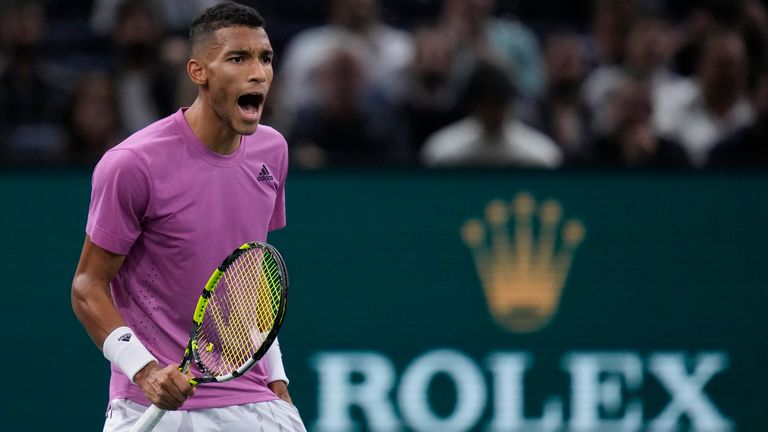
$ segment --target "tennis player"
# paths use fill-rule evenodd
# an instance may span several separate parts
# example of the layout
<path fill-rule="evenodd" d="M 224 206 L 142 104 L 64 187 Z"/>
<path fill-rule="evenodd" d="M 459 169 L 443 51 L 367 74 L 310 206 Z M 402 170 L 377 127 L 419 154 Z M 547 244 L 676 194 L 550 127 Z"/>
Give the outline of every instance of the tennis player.
<path fill-rule="evenodd" d="M 303 423 L 291 401 L 277 341 L 259 363 L 244 376 L 230 382 L 207 385 L 196 392 L 177 368 L 187 340 L 194 305 L 210 273 L 230 252 L 247 240 L 265 241 L 268 232 L 285 226 L 284 189 L 288 162 L 286 141 L 278 132 L 259 123 L 273 76 L 273 51 L 260 14 L 248 7 L 225 1 L 206 10 L 193 23 L 190 30 L 191 57 L 187 66 L 188 75 L 198 87 L 198 96 L 192 105 L 146 127 L 106 153 L 94 169 L 85 241 L 72 286 L 72 308 L 95 343 L 111 362 L 110 400 L 104 431 L 128 431 L 150 403 L 169 411 L 155 431 L 305 431 Z"/>

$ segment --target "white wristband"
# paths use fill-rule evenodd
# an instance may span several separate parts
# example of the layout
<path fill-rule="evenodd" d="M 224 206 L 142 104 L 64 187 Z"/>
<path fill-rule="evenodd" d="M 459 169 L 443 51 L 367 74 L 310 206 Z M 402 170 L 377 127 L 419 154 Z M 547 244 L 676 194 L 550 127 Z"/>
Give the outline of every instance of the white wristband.
<path fill-rule="evenodd" d="M 266 353 L 264 358 L 267 363 L 268 383 L 281 380 L 288 384 L 289 382 L 285 372 L 282 360 L 282 355 L 279 343 L 276 338 Z"/>
<path fill-rule="evenodd" d="M 144 366 L 153 361 L 157 361 L 155 357 L 149 352 L 130 328 L 126 326 L 115 328 L 104 341 L 103 350 L 104 355 L 108 360 L 114 364 L 134 383 L 134 377 Z"/>

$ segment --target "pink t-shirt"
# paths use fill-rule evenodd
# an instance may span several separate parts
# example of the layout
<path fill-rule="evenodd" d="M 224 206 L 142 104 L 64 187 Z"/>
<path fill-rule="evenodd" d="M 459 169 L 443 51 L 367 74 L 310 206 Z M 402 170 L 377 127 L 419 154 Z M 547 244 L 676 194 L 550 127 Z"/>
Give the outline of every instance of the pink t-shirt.
<path fill-rule="evenodd" d="M 112 296 L 121 316 L 162 365 L 181 362 L 189 334 L 194 308 L 205 283 L 222 260 L 237 247 L 248 241 L 265 241 L 268 232 L 285 226 L 284 188 L 288 165 L 286 140 L 275 130 L 262 124 L 252 136 L 243 136 L 237 152 L 224 156 L 210 151 L 193 133 L 183 115 L 183 109 L 150 125 L 106 153 L 93 171 L 91 200 L 86 231 L 93 243 L 109 251 L 126 256 L 123 266 L 111 283 Z M 262 361 L 244 376 L 226 383 L 205 384 L 183 405 L 182 409 L 198 409 L 271 400 L 277 398 L 266 386 L 266 371 Z M 112 366 L 109 399 L 126 398 L 145 405 L 149 404 L 139 387 L 131 383 L 121 371 Z"/>

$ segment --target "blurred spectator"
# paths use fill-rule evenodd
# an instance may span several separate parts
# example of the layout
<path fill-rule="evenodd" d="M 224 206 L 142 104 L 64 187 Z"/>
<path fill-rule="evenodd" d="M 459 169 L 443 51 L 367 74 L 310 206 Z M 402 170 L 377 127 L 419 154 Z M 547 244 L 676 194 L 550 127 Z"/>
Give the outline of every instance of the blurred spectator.
<path fill-rule="evenodd" d="M 637 14 L 638 6 L 638 0 L 594 0 L 592 12 L 591 32 L 593 47 L 593 64 L 598 65 L 614 65 L 623 61 L 626 37 L 626 33 Z"/>
<path fill-rule="evenodd" d="M 173 91 L 168 91 L 168 96 L 174 99 L 173 106 L 190 106 L 197 94 L 197 89 L 187 77 L 186 67 L 189 54 L 187 44 L 189 26 L 196 16 L 205 9 L 224 0 L 146 0 L 144 7 L 150 10 L 153 17 L 162 33 L 157 54 L 165 70 L 165 75 L 172 78 L 174 85 Z M 121 6 L 125 0 L 95 0 L 90 17 L 90 24 L 95 33 L 103 36 L 112 34 L 117 25 Z"/>
<path fill-rule="evenodd" d="M 667 67 L 673 53 L 668 23 L 661 16 L 653 15 L 642 15 L 629 25 L 624 42 L 622 61 L 617 64 L 603 64 L 594 69 L 589 75 L 584 85 L 583 96 L 593 115 L 594 122 L 592 126 L 596 133 L 605 133 L 612 125 L 606 123 L 608 118 L 605 113 L 612 92 L 628 77 L 635 77 L 648 81 L 651 86 L 654 104 L 659 99 L 664 97 L 661 89 L 681 79 Z"/>
<path fill-rule="evenodd" d="M 176 95 L 175 78 L 167 67 L 160 61 L 159 50 L 166 30 L 151 3 L 146 0 L 123 0 L 117 11 L 117 20 L 112 35 L 114 46 L 115 61 L 112 67 L 112 78 L 115 84 L 120 122 L 127 132 L 134 132 L 175 110 Z"/>
<path fill-rule="evenodd" d="M 577 162 L 591 142 L 589 111 L 581 97 L 581 88 L 588 70 L 588 61 L 585 44 L 581 35 L 570 32 L 560 32 L 549 35 L 545 45 L 545 60 L 547 81 L 545 94 L 539 106 L 536 125 L 556 142 L 565 156 L 566 163 Z"/>
<path fill-rule="evenodd" d="M 157 11 L 158 17 L 173 33 L 181 32 L 185 34 L 195 17 L 204 9 L 222 1 L 223 0 L 150 0 L 153 10 Z M 118 11 L 122 0 L 94 0 L 90 20 L 91 27 L 96 34 L 107 35 L 116 26 Z"/>
<path fill-rule="evenodd" d="M 533 10 L 508 0 L 449 0 L 417 2 L 369 0 L 328 0 L 313 6 L 293 0 L 279 7 L 264 3 L 276 16 L 287 50 L 278 49 L 275 84 L 263 121 L 283 130 L 290 141 L 292 156 L 297 165 L 307 167 L 381 163 L 420 162 L 427 152 L 424 143 L 439 130 L 459 121 L 487 127 L 484 137 L 507 138 L 491 117 L 505 111 L 506 123 L 528 123 L 556 142 L 563 164 L 579 164 L 585 156 L 605 165 L 677 166 L 676 142 L 696 167 L 724 164 L 743 147 L 733 142 L 762 140 L 759 85 L 763 60 L 768 57 L 768 3 L 764 0 L 711 0 L 678 3 L 661 0 L 592 0 L 591 22 L 558 22 L 563 13 L 536 17 L 537 22 L 498 13 L 514 5 L 523 15 Z M 196 92 L 186 76 L 186 27 L 201 9 L 224 0 L 0 0 L 0 158 L 7 161 L 87 161 L 119 138 L 192 101 Z M 494 64 L 506 73 L 516 91 L 511 107 L 486 101 L 479 111 L 464 98 L 472 72 L 480 65 Z M 383 23 L 382 4 L 387 5 L 387 16 L 417 28 L 413 35 Z M 326 25 L 305 29 L 325 4 L 328 12 Z M 109 77 L 66 70 L 63 63 L 84 70 L 106 67 Z M 651 112 L 655 133 L 648 132 L 645 117 L 625 111 Z M 110 113 L 97 121 L 85 121 L 98 107 Z M 549 36 L 542 52 L 534 29 Z M 646 101 L 644 88 L 650 91 L 651 109 L 638 110 Z M 575 28 L 579 32 L 563 33 L 551 28 Z M 667 20 L 663 8 L 675 14 L 676 20 Z M 259 7 L 258 0 L 241 0 Z M 619 99 L 632 106 L 616 106 Z"/>
<path fill-rule="evenodd" d="M 41 2 L 16 0 L 0 2 L 0 49 L 0 72 L 4 72 L 9 67 L 15 56 L 24 58 L 29 57 L 29 53 L 24 53 L 21 51 L 36 51 L 34 55 L 40 55 L 36 52 L 41 49 L 41 42 L 45 36 L 47 25 L 44 8 Z"/>
<path fill-rule="evenodd" d="M 752 87 L 752 99 L 756 113 L 755 121 L 748 126 L 736 132 L 714 147 L 709 160 L 710 167 L 723 167 L 768 168 L 768 60 L 764 58 L 760 71 L 755 78 Z"/>
<path fill-rule="evenodd" d="M 512 108 L 516 92 L 505 71 L 492 64 L 480 63 L 471 76 L 466 91 L 466 104 L 472 112 L 469 116 L 435 132 L 427 141 L 422 151 L 422 162 L 429 167 L 452 166 L 512 166 L 554 168 L 562 163 L 562 155 L 556 144 L 546 136 L 525 124 L 517 118 Z"/>
<path fill-rule="evenodd" d="M 288 138 L 291 148 L 293 166 L 309 168 L 346 165 L 384 163 L 391 160 L 394 145 L 397 141 L 393 135 L 395 129 L 388 124 L 381 113 L 372 113 L 366 110 L 376 104 L 366 104 L 365 61 L 354 50 L 341 49 L 328 53 L 316 74 L 316 83 L 319 97 L 316 102 L 306 105 L 298 111 L 296 123 Z"/>
<path fill-rule="evenodd" d="M 677 47 L 674 59 L 675 70 L 680 74 L 686 76 L 694 76 L 698 61 L 701 56 L 704 42 L 709 34 L 722 27 L 734 28 L 738 26 L 743 7 L 744 0 L 702 0 L 704 1 L 688 2 L 689 8 L 682 22 L 677 25 L 676 31 Z"/>
<path fill-rule="evenodd" d="M 768 58 L 768 2 L 764 3 L 758 0 L 746 0 L 742 10 L 741 21 L 741 27 L 744 37 L 748 56 L 751 60 L 750 65 L 750 80 L 755 81 L 757 76 L 762 75 L 762 67 L 764 59 Z"/>
<path fill-rule="evenodd" d="M 592 163 L 598 166 L 609 167 L 680 168 L 690 166 L 685 152 L 678 144 L 657 136 L 652 124 L 652 115 L 653 107 L 650 84 L 647 80 L 627 76 L 612 93 L 606 115 L 611 128 L 597 139 L 591 154 Z"/>
<path fill-rule="evenodd" d="M 174 88 L 175 92 L 172 96 L 175 101 L 173 105 L 177 107 L 187 107 L 191 105 L 197 96 L 197 87 L 189 78 L 187 70 L 187 65 L 190 55 L 188 47 L 188 36 L 171 36 L 164 39 L 161 46 L 160 61 L 164 66 L 166 75 L 174 79 Z"/>
<path fill-rule="evenodd" d="M 676 27 L 678 49 L 674 59 L 675 69 L 682 75 L 689 76 L 695 73 L 697 61 L 703 49 L 702 45 L 707 39 L 707 35 L 722 27 L 735 29 L 739 31 L 744 39 L 749 59 L 765 58 L 768 47 L 768 7 L 764 1 L 758 0 L 706 0 L 699 2 L 690 2 L 691 8 L 683 21 Z M 759 62 L 753 62 L 755 66 Z"/>
<path fill-rule="evenodd" d="M 704 43 L 702 54 L 697 64 L 695 78 L 686 80 L 661 88 L 664 96 L 659 101 L 654 120 L 655 127 L 664 137 L 680 143 L 687 152 L 692 163 L 697 167 L 703 167 L 714 144 L 736 130 L 749 124 L 753 118 L 753 110 L 746 95 L 746 88 L 748 72 L 748 59 L 744 43 L 739 33 L 733 30 L 723 29 L 710 34 Z"/>
<path fill-rule="evenodd" d="M 406 75 L 402 102 L 399 109 L 406 125 L 409 158 L 415 162 L 422 145 L 429 135 L 437 130 L 462 117 L 459 105 L 460 86 L 454 75 L 450 74 L 450 69 L 455 59 L 454 43 L 445 36 L 444 32 L 434 26 L 426 26 L 416 31 L 414 37 L 415 55 Z"/>
<path fill-rule="evenodd" d="M 113 84 L 107 75 L 101 72 L 92 72 L 84 75 L 79 82 L 67 111 L 66 125 L 67 129 L 67 153 L 66 158 L 69 162 L 81 164 L 94 164 L 100 159 L 104 152 L 119 142 L 121 138 Z"/>
<path fill-rule="evenodd" d="M 45 11 L 41 3 L 34 1 L 22 1 L 16 0 L 4 3 L 0 15 L 0 36 L 4 53 L 4 66 L 0 76 L 0 158 L 13 161 L 53 161 L 59 158 L 63 149 L 63 134 L 61 128 L 61 113 L 66 103 L 68 90 L 65 85 L 70 77 L 60 68 L 46 60 L 43 43 L 47 30 Z"/>
<path fill-rule="evenodd" d="M 380 91 L 390 99 L 394 99 L 400 90 L 397 86 L 403 83 L 402 77 L 405 69 L 411 60 L 413 48 L 411 38 L 407 32 L 395 29 L 380 20 L 378 0 L 329 0 L 329 18 L 327 24 L 299 32 L 288 44 L 283 60 L 276 65 L 280 68 L 279 77 L 275 80 L 279 98 L 273 98 L 282 117 L 283 128 L 289 128 L 297 111 L 303 107 L 318 102 L 320 92 L 315 80 L 319 69 L 332 53 L 340 49 L 356 50 L 362 61 L 362 85 L 372 91 Z"/>
<path fill-rule="evenodd" d="M 514 84 L 523 100 L 534 99 L 542 94 L 543 86 L 543 70 L 538 37 L 530 28 L 520 21 L 509 17 L 497 18 L 493 15 L 496 5 L 496 0 L 444 0 L 440 19 L 447 40 L 455 42 L 458 50 L 454 64 L 455 74 L 466 79 L 478 62 L 494 62 L 507 69 L 509 76 L 513 78 Z"/>

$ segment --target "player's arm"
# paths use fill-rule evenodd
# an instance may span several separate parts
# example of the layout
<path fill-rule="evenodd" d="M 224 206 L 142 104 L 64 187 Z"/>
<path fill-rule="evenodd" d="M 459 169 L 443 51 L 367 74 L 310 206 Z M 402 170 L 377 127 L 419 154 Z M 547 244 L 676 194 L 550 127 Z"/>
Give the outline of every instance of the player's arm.
<path fill-rule="evenodd" d="M 276 338 L 266 353 L 264 357 L 266 364 L 268 376 L 267 377 L 268 387 L 281 399 L 292 404 L 292 401 L 287 387 L 289 381 L 285 372 L 282 360 L 282 354 L 279 341 Z"/>
<path fill-rule="evenodd" d="M 288 391 L 288 379 L 283 364 L 279 340 L 276 338 L 265 355 L 265 359 L 267 363 L 268 375 L 267 380 L 269 389 L 281 399 L 292 404 L 292 400 Z M 280 178 L 279 186 L 276 195 L 274 210 L 269 223 L 269 231 L 272 231 L 283 228 L 286 224 L 285 201 L 285 186 L 288 169 L 288 145 L 286 141 L 283 144 L 283 158 L 281 163 Z"/>
<path fill-rule="evenodd" d="M 292 400 L 288 391 L 287 385 L 286 381 L 278 380 L 269 383 L 268 386 L 272 392 L 276 394 L 279 398 L 287 402 L 292 404 Z"/>
<path fill-rule="evenodd" d="M 154 404 L 163 409 L 176 409 L 195 391 L 174 364 L 161 369 L 156 361 L 146 362 L 148 352 L 142 355 L 141 345 L 125 346 L 117 345 L 117 351 L 105 347 L 105 341 L 117 330 L 126 326 L 115 306 L 109 291 L 109 284 L 124 263 L 125 256 L 110 252 L 94 244 L 87 235 L 72 284 L 72 308 L 95 344 L 105 351 L 105 356 L 118 365 L 141 388 L 148 399 Z M 137 338 L 125 343 L 140 344 Z M 137 367 L 141 367 L 137 372 L 133 372 Z"/>
<path fill-rule="evenodd" d="M 109 291 L 109 284 L 124 262 L 125 257 L 105 250 L 97 246 L 86 236 L 81 255 L 72 284 L 72 306 L 75 313 L 96 345 L 101 348 L 107 336 L 115 329 L 125 324 L 114 304 Z"/>

